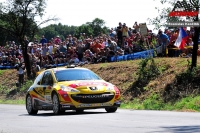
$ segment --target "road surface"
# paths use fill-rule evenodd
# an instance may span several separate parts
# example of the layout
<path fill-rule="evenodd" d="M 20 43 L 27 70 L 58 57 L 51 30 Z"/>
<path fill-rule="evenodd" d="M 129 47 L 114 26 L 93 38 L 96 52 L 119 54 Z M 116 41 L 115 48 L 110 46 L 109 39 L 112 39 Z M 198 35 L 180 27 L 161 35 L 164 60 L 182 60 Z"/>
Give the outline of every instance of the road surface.
<path fill-rule="evenodd" d="M 72 111 L 66 111 L 66 113 L 62 115 L 56 116 L 50 111 L 39 111 L 37 115 L 31 116 L 27 114 L 26 110 L 24 105 L 6 105 L 0 104 L 0 133 L 200 133 L 200 113 L 177 112 L 163 111 L 150 111 L 132 110 L 128 110 L 120 109 L 115 113 L 106 113 L 104 109 L 92 110 L 88 110 L 81 114 L 77 114 Z"/>

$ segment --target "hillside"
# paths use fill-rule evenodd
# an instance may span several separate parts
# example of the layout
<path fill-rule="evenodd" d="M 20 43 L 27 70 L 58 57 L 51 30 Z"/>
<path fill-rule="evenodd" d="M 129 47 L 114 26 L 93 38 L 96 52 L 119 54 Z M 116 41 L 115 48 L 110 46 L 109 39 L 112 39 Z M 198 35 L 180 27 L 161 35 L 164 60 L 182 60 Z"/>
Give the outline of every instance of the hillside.
<path fill-rule="evenodd" d="M 165 109 L 164 105 L 168 104 L 172 105 L 184 98 L 190 97 L 198 97 L 200 94 L 200 58 L 198 58 L 198 66 L 193 73 L 188 72 L 188 67 L 191 59 L 187 58 L 155 58 L 154 61 L 156 62 L 151 62 L 151 60 L 136 60 L 120 62 L 108 63 L 101 64 L 85 65 L 84 67 L 88 68 L 92 70 L 105 80 L 114 84 L 120 89 L 122 96 L 122 101 L 128 105 L 132 102 L 138 103 L 130 107 L 140 109 L 155 109 Z M 1 99 L 24 99 L 24 95 L 28 87 L 32 83 L 29 80 L 26 85 L 19 89 L 16 89 L 15 84 L 16 79 L 17 80 L 17 70 L 0 70 L 0 91 Z M 200 97 L 199 100 L 195 101 L 198 106 L 200 106 Z M 158 108 L 154 107 L 152 108 L 148 106 L 154 106 L 154 104 L 159 106 Z M 146 108 L 143 106 L 147 102 Z M 127 105 L 125 108 L 129 108 Z M 141 108 L 141 104 L 143 104 Z"/>

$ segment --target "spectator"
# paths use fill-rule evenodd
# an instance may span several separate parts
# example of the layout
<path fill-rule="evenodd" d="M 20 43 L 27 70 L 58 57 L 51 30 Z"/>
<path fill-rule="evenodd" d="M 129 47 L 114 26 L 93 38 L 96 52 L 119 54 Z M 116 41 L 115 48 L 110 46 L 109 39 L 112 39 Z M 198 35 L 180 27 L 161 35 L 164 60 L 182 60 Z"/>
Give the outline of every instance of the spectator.
<path fill-rule="evenodd" d="M 75 54 L 69 62 L 69 64 L 74 64 L 72 63 L 78 64 L 79 62 L 79 60 Z"/>
<path fill-rule="evenodd" d="M 82 58 L 83 60 L 83 55 L 85 50 L 85 46 L 81 40 L 80 40 L 78 45 L 77 48 L 77 53 L 79 61 L 83 62 L 81 61 L 83 61 Z"/>
<path fill-rule="evenodd" d="M 18 80 L 19 86 L 23 85 L 24 81 L 25 65 L 24 63 L 20 63 L 17 67 L 16 65 L 18 72 Z"/>
<path fill-rule="evenodd" d="M 117 28 L 117 36 L 118 42 L 118 46 L 121 47 L 122 43 L 123 39 L 122 41 L 123 37 L 122 39 L 122 24 L 123 23 L 119 22 L 119 26 Z"/>
<path fill-rule="evenodd" d="M 139 28 L 140 29 L 138 24 L 137 21 L 136 21 L 133 26 L 133 28 L 134 28 L 136 33 L 139 32 Z"/>
<path fill-rule="evenodd" d="M 47 39 L 43 36 L 45 35 L 43 35 L 40 41 L 40 42 L 42 45 L 43 46 L 47 43 Z"/>
<path fill-rule="evenodd" d="M 40 66 L 35 63 L 37 62 L 34 62 L 32 66 L 32 70 L 31 68 L 32 72 L 32 77 L 35 78 L 38 71 L 40 71 Z"/>
<path fill-rule="evenodd" d="M 164 34 L 162 30 L 159 30 L 158 35 L 159 43 L 162 47 L 163 54 L 165 57 L 166 53 L 166 48 L 169 44 L 170 41 L 168 36 L 165 34 Z"/>
<path fill-rule="evenodd" d="M 48 45 L 47 47 L 47 43 L 45 43 L 42 48 L 42 55 L 45 56 L 46 56 L 46 55 L 49 50 Z"/>
<path fill-rule="evenodd" d="M 60 36 L 56 36 L 55 40 L 54 38 L 54 43 L 57 45 L 59 45 L 61 42 Z"/>
<path fill-rule="evenodd" d="M 111 41 L 109 38 L 108 43 L 108 48 L 111 50 L 115 52 L 117 49 L 117 43 L 115 41 Z"/>

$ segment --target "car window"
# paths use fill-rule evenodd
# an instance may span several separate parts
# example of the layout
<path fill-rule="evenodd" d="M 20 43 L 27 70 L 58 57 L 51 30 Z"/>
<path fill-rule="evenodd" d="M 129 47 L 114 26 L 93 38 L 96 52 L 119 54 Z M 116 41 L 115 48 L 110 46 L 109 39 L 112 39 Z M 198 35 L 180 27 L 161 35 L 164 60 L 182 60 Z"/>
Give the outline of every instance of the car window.
<path fill-rule="evenodd" d="M 79 80 L 103 80 L 93 72 L 89 70 L 81 69 L 71 69 L 69 70 L 63 70 L 55 72 L 55 75 L 58 82 L 60 81 L 64 81 Z"/>
<path fill-rule="evenodd" d="M 38 86 L 43 76 L 44 72 L 41 72 L 36 78 L 34 82 L 34 84 L 38 84 Z"/>
<path fill-rule="evenodd" d="M 42 79 L 42 83 L 40 84 L 45 85 L 52 85 L 53 83 L 53 78 L 51 74 L 51 72 L 47 71 L 44 73 L 44 75 Z"/>

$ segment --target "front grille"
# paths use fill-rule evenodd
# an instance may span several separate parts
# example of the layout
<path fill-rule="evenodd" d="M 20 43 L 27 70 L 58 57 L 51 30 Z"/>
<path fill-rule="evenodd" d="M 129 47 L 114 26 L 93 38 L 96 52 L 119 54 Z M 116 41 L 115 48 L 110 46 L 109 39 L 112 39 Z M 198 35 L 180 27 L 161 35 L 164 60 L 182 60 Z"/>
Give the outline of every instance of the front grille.
<path fill-rule="evenodd" d="M 72 99 L 76 101 L 76 102 L 83 103 L 102 103 L 107 102 L 113 99 L 114 98 L 114 94 L 110 93 L 102 93 L 100 94 L 83 94 L 71 95 Z"/>

